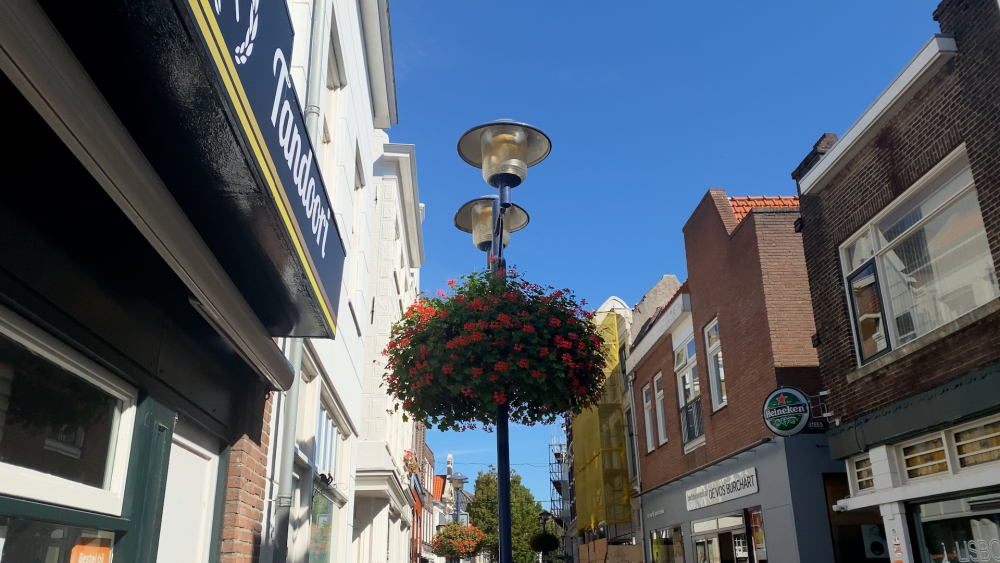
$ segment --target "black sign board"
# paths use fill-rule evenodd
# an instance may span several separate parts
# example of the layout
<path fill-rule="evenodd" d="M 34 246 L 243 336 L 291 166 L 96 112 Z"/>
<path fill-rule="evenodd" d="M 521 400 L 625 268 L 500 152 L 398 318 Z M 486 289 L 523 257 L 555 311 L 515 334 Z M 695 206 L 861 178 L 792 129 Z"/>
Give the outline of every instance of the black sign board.
<path fill-rule="evenodd" d="M 340 293 L 345 255 L 314 149 L 305 128 L 305 124 L 290 74 L 293 29 L 284 0 L 186 0 L 216 69 L 251 154 L 290 234 L 298 258 L 302 264 L 332 337 L 336 329 L 336 303 Z"/>

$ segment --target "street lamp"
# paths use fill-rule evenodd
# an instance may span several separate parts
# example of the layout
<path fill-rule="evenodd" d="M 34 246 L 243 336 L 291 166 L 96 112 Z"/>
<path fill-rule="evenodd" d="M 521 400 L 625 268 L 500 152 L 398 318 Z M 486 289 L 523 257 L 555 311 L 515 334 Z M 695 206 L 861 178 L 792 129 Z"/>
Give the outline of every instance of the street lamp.
<path fill-rule="evenodd" d="M 451 480 L 455 496 L 455 521 L 457 524 L 460 520 L 461 506 L 461 495 L 464 485 L 469 479 L 459 472 L 452 474 L 452 476 L 448 478 Z"/>
<path fill-rule="evenodd" d="M 499 191 L 496 196 L 487 196 L 465 203 L 455 216 L 455 226 L 463 231 L 472 233 L 475 246 L 482 251 L 487 251 L 490 270 L 495 272 L 506 267 L 503 257 L 503 250 L 509 243 L 510 233 L 521 229 L 528 223 L 528 216 L 524 209 L 511 202 L 511 189 L 520 185 L 526 177 L 528 168 L 544 160 L 551 151 L 551 141 L 542 131 L 528 124 L 502 119 L 472 128 L 462 135 L 458 142 L 457 149 L 460 157 L 471 166 L 481 169 L 484 180 Z M 498 495 L 499 563 L 512 563 L 510 490 L 509 435 L 508 429 L 509 411 L 507 405 L 498 405 L 496 419 L 498 466 Z"/>
<path fill-rule="evenodd" d="M 493 208 L 500 198 L 496 195 L 485 195 L 465 203 L 455 214 L 454 221 L 456 228 L 473 236 L 473 244 L 480 250 L 486 252 L 491 250 L 493 238 Z M 528 223 L 530 219 L 528 213 L 520 206 L 512 204 L 505 214 L 502 237 L 502 244 L 504 248 L 510 243 L 510 233 L 523 229 Z"/>

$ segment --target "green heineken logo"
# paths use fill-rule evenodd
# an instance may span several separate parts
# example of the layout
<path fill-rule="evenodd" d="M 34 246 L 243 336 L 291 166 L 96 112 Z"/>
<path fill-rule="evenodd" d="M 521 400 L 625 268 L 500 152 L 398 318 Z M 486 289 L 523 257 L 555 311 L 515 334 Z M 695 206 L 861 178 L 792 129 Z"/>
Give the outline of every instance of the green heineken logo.
<path fill-rule="evenodd" d="M 762 413 L 765 424 L 772 432 L 780 436 L 792 436 L 802 431 L 808 425 L 810 418 L 810 408 L 808 398 L 799 390 L 792 388 L 779 388 L 771 393 L 765 400 Z"/>

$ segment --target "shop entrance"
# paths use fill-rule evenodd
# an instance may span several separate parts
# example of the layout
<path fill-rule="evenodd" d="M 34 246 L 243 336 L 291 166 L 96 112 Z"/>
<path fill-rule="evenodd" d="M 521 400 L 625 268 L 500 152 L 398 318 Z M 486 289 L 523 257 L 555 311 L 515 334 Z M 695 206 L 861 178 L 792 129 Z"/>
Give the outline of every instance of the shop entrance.
<path fill-rule="evenodd" d="M 748 541 L 743 514 L 737 513 L 707 520 L 691 522 L 694 545 L 695 563 L 735 563 L 749 561 Z"/>

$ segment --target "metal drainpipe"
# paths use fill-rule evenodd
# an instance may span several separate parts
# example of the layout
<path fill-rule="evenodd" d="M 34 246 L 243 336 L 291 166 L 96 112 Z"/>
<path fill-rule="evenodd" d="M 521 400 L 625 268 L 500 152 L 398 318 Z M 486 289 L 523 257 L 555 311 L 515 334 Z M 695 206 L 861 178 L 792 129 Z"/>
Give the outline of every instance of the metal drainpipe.
<path fill-rule="evenodd" d="M 294 369 L 294 378 L 291 386 L 285 394 L 281 424 L 282 437 L 278 487 L 275 510 L 273 563 L 287 563 L 289 548 L 288 543 L 289 537 L 290 512 L 293 495 L 293 478 L 299 389 L 300 387 L 303 343 L 303 338 L 292 338 L 290 342 L 290 361 Z"/>
<path fill-rule="evenodd" d="M 290 389 L 286 392 L 281 423 L 282 438 L 281 459 L 277 497 L 275 507 L 275 532 L 273 563 L 287 563 L 289 559 L 289 536 L 290 516 L 293 494 L 292 483 L 293 479 L 299 392 L 300 385 L 303 348 L 303 338 L 292 338 L 290 342 L 290 361 L 294 369 L 294 378 Z M 315 146 L 320 143 L 319 132 L 320 102 L 323 85 L 322 73 L 324 59 L 326 7 L 327 0 L 313 0 L 311 35 L 304 116 L 307 133 Z"/>
<path fill-rule="evenodd" d="M 313 0 L 312 23 L 306 96 L 305 105 L 305 125 L 314 147 L 320 143 L 319 132 L 320 105 L 324 83 L 323 74 L 325 47 L 329 42 L 323 40 L 327 37 L 324 32 L 326 25 L 326 4 L 328 0 Z"/>

